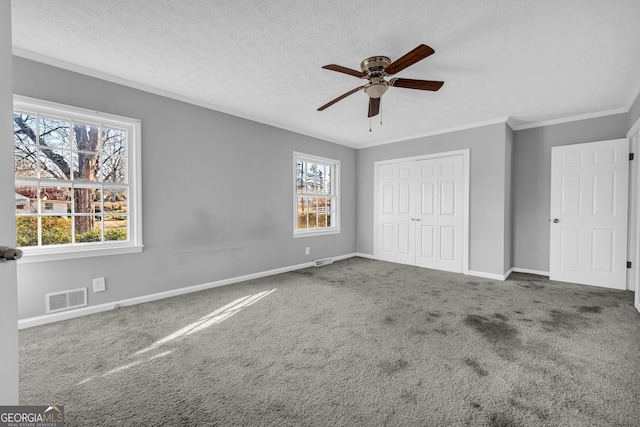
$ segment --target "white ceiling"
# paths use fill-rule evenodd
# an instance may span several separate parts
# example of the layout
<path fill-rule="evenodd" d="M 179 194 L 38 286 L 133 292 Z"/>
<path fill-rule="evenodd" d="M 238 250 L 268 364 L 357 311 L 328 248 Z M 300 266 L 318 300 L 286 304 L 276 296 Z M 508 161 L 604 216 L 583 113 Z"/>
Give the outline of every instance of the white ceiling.
<path fill-rule="evenodd" d="M 354 147 L 377 145 L 511 117 L 513 126 L 523 128 L 532 124 L 611 111 L 627 111 L 638 92 L 640 72 L 640 0 L 400 0 L 395 2 L 372 0 L 12 0 L 13 53 L 169 96 L 271 125 Z M 365 83 L 358 78 L 320 68 L 330 62 L 355 69 L 366 56 L 385 55 L 394 60 L 423 42 L 437 53 L 398 73 L 396 77 L 446 81 L 439 92 L 392 88 L 382 97 L 382 127 L 376 117 L 369 132 L 368 97 L 361 91 L 318 113 L 317 108 L 340 95 Z"/>

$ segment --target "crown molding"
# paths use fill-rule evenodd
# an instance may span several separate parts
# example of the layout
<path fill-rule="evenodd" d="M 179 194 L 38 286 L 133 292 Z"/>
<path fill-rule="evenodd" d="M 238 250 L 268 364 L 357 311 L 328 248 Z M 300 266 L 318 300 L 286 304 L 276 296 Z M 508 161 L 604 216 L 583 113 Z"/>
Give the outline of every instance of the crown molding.
<path fill-rule="evenodd" d="M 303 135 L 352 148 L 359 149 L 399 142 L 408 141 L 420 138 L 455 132 L 500 123 L 505 123 L 514 131 L 518 131 L 535 128 L 567 123 L 619 114 L 628 113 L 640 94 L 640 77 L 636 82 L 634 90 L 626 107 L 538 122 L 518 125 L 517 120 L 510 116 L 502 117 L 413 135 L 366 145 L 355 144 L 328 138 L 320 135 L 308 133 L 282 122 L 269 121 L 217 105 L 205 102 L 189 97 L 118 77 L 111 74 L 105 73 L 18 48 L 13 47 L 13 55 L 109 82 L 205 108 Z"/>

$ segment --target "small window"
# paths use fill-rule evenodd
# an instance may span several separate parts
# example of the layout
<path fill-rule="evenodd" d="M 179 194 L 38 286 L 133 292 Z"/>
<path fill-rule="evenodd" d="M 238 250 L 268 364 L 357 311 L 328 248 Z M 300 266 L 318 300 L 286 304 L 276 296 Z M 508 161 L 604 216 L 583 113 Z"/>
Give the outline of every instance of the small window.
<path fill-rule="evenodd" d="M 13 117 L 16 212 L 16 245 L 24 250 L 24 262 L 135 252 L 141 251 L 140 172 L 140 121 L 24 97 L 15 96 Z"/>
<path fill-rule="evenodd" d="M 339 221 L 339 173 L 340 161 L 329 159 L 294 152 L 294 237 L 299 237 L 312 235 L 338 233 L 340 232 Z"/>

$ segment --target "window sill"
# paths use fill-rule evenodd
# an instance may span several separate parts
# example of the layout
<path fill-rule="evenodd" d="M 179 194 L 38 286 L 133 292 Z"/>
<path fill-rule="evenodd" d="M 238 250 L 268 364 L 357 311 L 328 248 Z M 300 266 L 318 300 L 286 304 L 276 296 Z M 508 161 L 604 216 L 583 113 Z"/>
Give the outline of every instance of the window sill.
<path fill-rule="evenodd" d="M 341 230 L 339 229 L 328 229 L 324 230 L 301 231 L 294 231 L 294 238 L 308 237 L 317 236 L 327 235 L 340 234 Z"/>
<path fill-rule="evenodd" d="M 24 264 L 51 261 L 77 259 L 134 253 L 140 253 L 144 249 L 141 244 L 136 246 L 100 247 L 94 247 L 66 248 L 63 250 L 42 252 L 41 250 L 25 248 L 23 257 L 17 261 L 20 264 Z"/>

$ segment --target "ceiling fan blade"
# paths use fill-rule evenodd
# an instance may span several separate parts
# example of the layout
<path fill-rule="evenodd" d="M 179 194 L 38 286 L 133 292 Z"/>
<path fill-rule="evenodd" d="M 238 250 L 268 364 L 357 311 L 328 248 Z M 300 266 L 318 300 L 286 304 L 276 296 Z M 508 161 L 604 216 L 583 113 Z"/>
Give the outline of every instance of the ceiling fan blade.
<path fill-rule="evenodd" d="M 339 101 L 365 88 L 362 86 L 357 88 L 356 88 L 338 97 L 326 104 L 317 109 L 319 110 L 317 111 L 322 111 L 327 108 Z"/>
<path fill-rule="evenodd" d="M 435 52 L 432 48 L 426 45 L 422 44 L 417 47 L 400 58 L 395 61 L 385 68 L 385 72 L 389 75 L 395 74 L 410 66 L 423 59 L 429 56 Z"/>
<path fill-rule="evenodd" d="M 334 64 L 330 64 L 322 67 L 324 69 L 330 70 L 347 74 L 357 77 L 362 78 L 366 77 L 366 73 L 345 67 L 338 65 Z"/>
<path fill-rule="evenodd" d="M 381 98 L 369 98 L 369 100 L 368 117 L 372 117 L 378 115 L 380 110 L 380 106 Z"/>
<path fill-rule="evenodd" d="M 434 91 L 438 90 L 443 86 L 444 82 L 442 81 L 437 81 L 421 80 L 398 78 L 394 78 L 389 81 L 390 86 L 414 89 Z"/>

